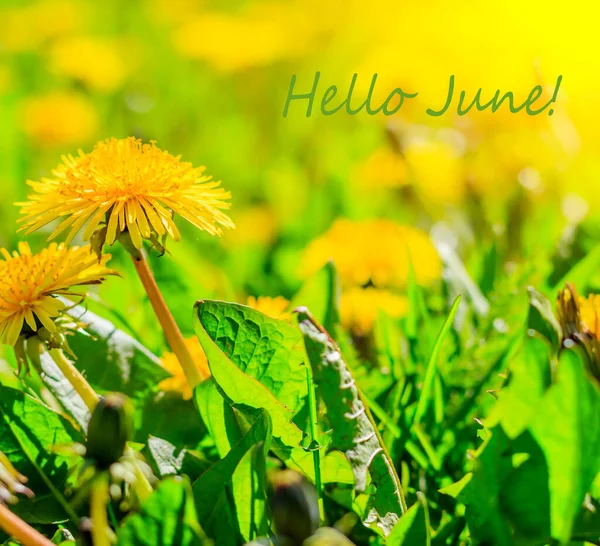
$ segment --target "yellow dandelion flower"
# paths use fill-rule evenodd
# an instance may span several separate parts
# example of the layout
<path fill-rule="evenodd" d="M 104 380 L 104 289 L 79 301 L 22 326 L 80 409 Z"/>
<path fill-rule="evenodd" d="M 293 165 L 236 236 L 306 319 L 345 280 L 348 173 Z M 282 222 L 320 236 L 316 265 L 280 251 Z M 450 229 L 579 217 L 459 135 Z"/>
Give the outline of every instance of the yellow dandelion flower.
<path fill-rule="evenodd" d="M 557 308 L 559 321 L 563 332 L 563 339 L 569 339 L 581 345 L 587 354 L 589 372 L 600 383 L 600 294 L 591 294 L 586 298 L 578 295 L 575 287 L 571 284 L 567 283 L 564 289 L 559 292 L 557 299 Z"/>
<path fill-rule="evenodd" d="M 63 163 L 53 171 L 53 178 L 45 178 L 38 182 L 27 181 L 34 191 L 27 202 L 20 203 L 23 229 L 30 233 L 57 219 L 62 219 L 50 236 L 50 240 L 68 229 L 67 243 L 88 223 L 83 233 L 83 240 L 89 240 L 101 225 L 106 224 L 105 243 L 111 246 L 122 232 L 128 232 L 135 247 L 141 249 L 143 240 L 167 235 L 177 241 L 181 238 L 173 218 L 177 213 L 196 227 L 213 235 L 222 234 L 221 227 L 235 227 L 223 210 L 229 208 L 230 193 L 224 191 L 212 177 L 203 175 L 205 167 L 197 168 L 158 148 L 154 142 L 145 145 L 138 139 L 131 137 L 119 140 L 113 138 L 98 143 L 92 152 L 86 154 L 80 150 L 77 156 L 63 156 Z"/>
<path fill-rule="evenodd" d="M 100 262 L 89 246 L 81 247 L 68 247 L 63 244 L 58 245 L 54 243 L 37 254 L 32 253 L 27 243 L 19 243 L 18 248 L 12 255 L 5 249 L 0 249 L 3 259 L 0 259 L 0 343 L 14 346 L 21 334 L 37 332 L 41 326 L 52 332 L 58 331 L 54 320 L 61 315 L 67 305 L 56 296 L 80 295 L 70 289 L 75 286 L 98 284 L 103 281 L 105 276 L 116 273 L 104 266 L 111 256 L 104 255 Z"/>
<path fill-rule="evenodd" d="M 289 301 L 281 296 L 278 296 L 274 298 L 265 296 L 260 296 L 257 298 L 250 296 L 247 301 L 247 305 L 252 308 L 259 311 L 265 315 L 275 319 L 286 320 L 289 316 Z"/>
<path fill-rule="evenodd" d="M 128 73 L 128 69 L 118 44 L 114 41 L 98 38 L 85 36 L 77 37 L 68 36 L 60 40 L 53 45 L 49 54 L 49 63 L 52 70 L 58 74 L 81 82 L 92 89 L 105 92 L 113 91 L 121 86 Z"/>
<path fill-rule="evenodd" d="M 578 300 L 580 319 L 581 324 L 584 330 L 595 338 L 600 339 L 600 294 L 591 294 L 586 298 L 580 296 Z"/>
<path fill-rule="evenodd" d="M 366 334 L 372 330 L 377 315 L 380 310 L 393 318 L 399 318 L 405 315 L 408 308 L 407 298 L 393 293 L 387 290 L 377 289 L 373 287 L 362 288 L 354 287 L 343 291 L 340 304 L 340 316 L 342 324 L 346 329 L 358 335 Z"/>
<path fill-rule="evenodd" d="M 184 399 L 188 400 L 192 398 L 193 392 L 184 372 L 175 354 L 169 352 L 165 352 L 162 358 L 162 366 L 173 376 L 160 382 L 159 388 L 164 391 L 170 391 L 179 392 Z M 197 337 L 192 337 L 185 340 L 185 344 L 192 358 L 202 380 L 208 379 L 211 375 L 206 356 Z"/>
<path fill-rule="evenodd" d="M 42 96 L 29 98 L 22 104 L 22 130 L 38 147 L 54 147 L 69 146 L 90 140 L 94 135 L 98 125 L 98 119 L 96 111 L 92 103 L 80 94 L 69 92 L 58 92 Z"/>
<path fill-rule="evenodd" d="M 437 252 L 426 233 L 408 226 L 400 225 L 385 219 L 356 222 L 343 219 L 335 222 L 328 232 L 312 242 L 306 250 L 304 255 L 303 272 L 307 276 L 316 272 L 331 259 L 335 264 L 343 286 L 364 286 L 371 284 L 379 288 L 402 287 L 406 285 L 411 261 L 418 281 L 422 284 L 429 284 L 441 277 L 441 261 Z"/>

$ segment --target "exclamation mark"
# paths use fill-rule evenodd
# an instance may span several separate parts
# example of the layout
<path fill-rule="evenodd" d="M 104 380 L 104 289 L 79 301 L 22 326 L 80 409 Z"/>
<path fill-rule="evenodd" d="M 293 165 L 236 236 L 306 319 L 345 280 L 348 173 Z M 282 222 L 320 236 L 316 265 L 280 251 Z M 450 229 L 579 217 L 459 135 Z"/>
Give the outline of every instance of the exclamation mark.
<path fill-rule="evenodd" d="M 562 75 L 559 75 L 552 98 L 549 102 L 549 104 L 553 103 L 556 101 L 559 90 L 562 80 Z M 553 115 L 554 110 L 551 108 L 548 112 L 549 116 Z"/>

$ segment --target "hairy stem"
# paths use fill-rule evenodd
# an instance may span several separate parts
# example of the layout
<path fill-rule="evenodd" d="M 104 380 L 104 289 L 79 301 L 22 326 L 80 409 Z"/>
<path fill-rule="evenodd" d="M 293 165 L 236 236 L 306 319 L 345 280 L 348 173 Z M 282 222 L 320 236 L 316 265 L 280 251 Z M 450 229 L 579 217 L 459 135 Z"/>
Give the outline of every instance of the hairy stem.
<path fill-rule="evenodd" d="M 61 349 L 51 349 L 49 352 L 52 358 L 58 367 L 82 399 L 90 411 L 93 411 L 98 402 L 99 398 L 98 394 L 94 391 L 85 378 L 68 358 L 66 357 Z"/>
<path fill-rule="evenodd" d="M 163 330 L 168 343 L 171 349 L 177 358 L 183 370 L 189 384 L 192 389 L 198 385 L 202 380 L 199 372 L 185 344 L 184 339 L 159 289 L 146 260 L 141 253 L 137 256 L 132 256 L 133 261 L 137 272 Z"/>
<path fill-rule="evenodd" d="M 9 536 L 18 540 L 23 546 L 52 546 L 52 543 L 40 533 L 10 511 L 5 505 L 0 502 L 0 526 Z"/>

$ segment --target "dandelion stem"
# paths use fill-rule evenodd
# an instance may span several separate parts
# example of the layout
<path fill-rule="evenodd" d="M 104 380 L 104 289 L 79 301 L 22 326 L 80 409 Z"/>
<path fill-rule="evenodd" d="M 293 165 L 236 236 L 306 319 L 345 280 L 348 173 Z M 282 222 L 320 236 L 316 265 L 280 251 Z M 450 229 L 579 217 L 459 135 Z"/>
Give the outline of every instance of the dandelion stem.
<path fill-rule="evenodd" d="M 98 394 L 94 391 L 85 378 L 67 357 L 61 349 L 51 349 L 49 352 L 52 358 L 58 367 L 82 399 L 90 411 L 93 411 L 97 404 L 99 399 Z"/>
<path fill-rule="evenodd" d="M 109 526 L 107 512 L 107 508 L 109 496 L 108 479 L 108 475 L 104 473 L 97 477 L 92 485 L 90 495 L 90 511 L 92 523 L 92 536 L 94 546 L 110 546 Z"/>
<path fill-rule="evenodd" d="M 40 533 L 10 511 L 5 505 L 0 502 L 0 526 L 9 536 L 18 540 L 23 546 L 52 546 L 52 543 Z"/>
<path fill-rule="evenodd" d="M 184 339 L 160 291 L 146 260 L 140 252 L 138 256 L 132 256 L 135 267 L 162 328 L 170 348 L 177 358 L 185 374 L 187 381 L 192 389 L 198 385 L 202 380 L 199 372 L 185 344 Z"/>

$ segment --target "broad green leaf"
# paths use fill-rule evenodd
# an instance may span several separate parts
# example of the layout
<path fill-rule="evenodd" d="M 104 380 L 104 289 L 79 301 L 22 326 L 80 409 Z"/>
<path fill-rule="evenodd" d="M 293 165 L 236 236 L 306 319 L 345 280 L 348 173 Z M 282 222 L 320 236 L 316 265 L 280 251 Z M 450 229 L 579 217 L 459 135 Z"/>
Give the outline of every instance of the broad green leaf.
<path fill-rule="evenodd" d="M 206 434 L 206 428 L 195 407 L 193 401 L 182 399 L 177 393 L 160 393 L 152 397 L 148 397 L 141 408 L 138 407 L 138 418 L 140 422 L 135 435 L 135 440 L 144 444 L 150 435 L 159 437 L 177 446 L 195 450 L 202 442 Z"/>
<path fill-rule="evenodd" d="M 359 493 L 366 492 L 368 475 L 376 490 L 369 498 L 369 511 L 365 524 L 377 530 L 384 535 L 388 535 L 404 510 L 403 492 L 400 482 L 371 415 L 338 348 L 328 334 L 317 325 L 306 310 L 299 310 L 298 315 L 299 325 L 304 337 L 307 354 L 311 363 L 314 378 L 327 409 L 327 415 L 332 427 L 332 442 L 330 448 L 344 452 L 352 467 L 355 480 L 355 490 Z"/>
<path fill-rule="evenodd" d="M 158 477 L 165 477 L 173 475 L 186 474 L 192 481 L 197 478 L 210 466 L 210 462 L 204 459 L 197 454 L 184 448 L 178 448 L 166 440 L 152 436 L 149 436 L 147 445 L 151 458 L 155 465 Z"/>
<path fill-rule="evenodd" d="M 546 391 L 550 385 L 551 373 L 548 344 L 540 337 L 525 336 L 522 344 L 510 363 L 508 384 L 497 393 L 498 399 L 485 423 L 489 427 L 501 422 L 504 430 L 510 438 L 515 438 L 525 430 L 536 413 Z"/>
<path fill-rule="evenodd" d="M 425 546 L 430 546 L 431 542 L 428 508 L 426 500 L 422 493 L 417 493 L 417 502 L 404 513 L 387 538 L 386 546 L 410 546 L 414 545 Z"/>
<path fill-rule="evenodd" d="M 236 516 L 241 535 L 246 542 L 268 534 L 270 530 L 269 514 L 267 494 L 268 486 L 265 457 L 268 451 L 268 446 L 265 451 L 265 444 L 261 442 L 256 444 L 244 454 L 233 474 L 232 481 L 232 492 L 236 509 Z"/>
<path fill-rule="evenodd" d="M 124 393 L 135 401 L 146 398 L 151 391 L 155 390 L 158 383 L 171 375 L 161 365 L 159 359 L 133 338 L 117 328 L 109 321 L 77 305 L 68 313 L 84 324 L 85 332 L 77 332 L 69 338 L 69 344 L 77 358 L 75 365 L 85 376 L 93 388 L 100 392 L 115 391 Z"/>
<path fill-rule="evenodd" d="M 552 536 L 563 544 L 568 544 L 573 524 L 585 495 L 600 469 L 600 393 L 597 384 L 593 383 L 587 375 L 584 364 L 574 350 L 567 350 L 562 353 L 558 370 L 557 382 L 548 391 L 531 426 L 532 435 L 539 444 L 545 456 L 548 466 Z"/>
<path fill-rule="evenodd" d="M 222 459 L 228 453 L 232 445 L 238 442 L 241 438 L 241 430 L 233 409 L 224 397 L 219 392 L 213 378 L 203 382 L 195 389 L 194 396 L 195 403 L 206 426 L 215 444 L 218 454 Z"/>
<path fill-rule="evenodd" d="M 286 321 L 273 319 L 247 306 L 217 301 L 199 301 L 195 307 L 195 313 L 198 319 L 198 324 L 210 337 L 227 358 L 243 372 L 259 381 L 277 400 L 295 414 L 304 403 L 307 389 L 303 364 L 304 354 L 300 332 Z"/>
<path fill-rule="evenodd" d="M 502 484 L 512 469 L 512 463 L 511 454 L 508 448 L 509 441 L 499 426 L 494 431 L 475 453 L 471 453 L 475 468 L 473 472 L 468 474 L 459 482 L 442 490 L 443 493 L 453 496 L 461 503 L 466 505 L 466 517 L 471 537 L 474 544 L 494 544 L 500 546 L 514 546 L 510 526 L 503 514 L 499 499 Z"/>
<path fill-rule="evenodd" d="M 188 481 L 181 478 L 169 478 L 162 481 L 154 492 L 142 505 L 140 513 L 128 517 L 119 529 L 117 535 L 117 546 L 197 546 L 208 543 L 204 538 L 204 534 L 197 520 L 192 492 Z"/>
<path fill-rule="evenodd" d="M 238 545 L 240 530 L 234 522 L 234 513 L 229 501 L 233 493 L 232 488 L 232 479 L 236 470 L 248 452 L 252 451 L 255 446 L 260 445 L 262 457 L 265 458 L 271 444 L 272 426 L 268 412 L 262 410 L 256 420 L 248 431 L 237 444 L 233 446 L 227 456 L 216 463 L 198 478 L 193 485 L 193 489 L 196 500 L 199 521 L 209 536 L 217 540 L 219 545 Z M 248 504 L 255 499 L 246 497 L 243 501 Z M 237 508 L 241 499 L 237 498 L 236 503 Z M 238 482 L 238 487 L 243 487 L 242 482 Z"/>
<path fill-rule="evenodd" d="M 82 437 L 67 420 L 31 397 L 19 391 L 5 387 L 0 387 L 0 449 L 9 459 L 18 471 L 29 479 L 28 486 L 36 496 L 32 499 L 23 499 L 13 507 L 14 512 L 27 521 L 35 523 L 51 523 L 64 520 L 73 515 L 62 494 L 65 489 L 72 458 L 55 453 L 52 447 L 56 445 L 69 445 L 75 442 L 83 442 Z"/>
<path fill-rule="evenodd" d="M 283 321 L 275 321 L 247 307 L 219 302 L 197 302 L 195 311 L 198 317 L 196 332 L 206 354 L 213 378 L 228 401 L 233 407 L 263 409 L 269 413 L 273 423 L 273 434 L 285 446 L 298 447 L 302 439 L 302 431 L 291 421 L 306 394 L 305 374 L 301 361 L 303 355 L 300 334 Z M 298 374 L 302 379 L 299 385 Z"/>
<path fill-rule="evenodd" d="M 320 463 L 321 469 L 321 479 L 323 483 L 344 484 L 354 484 L 354 475 L 350 464 L 343 454 L 337 451 L 331 451 L 326 453 L 321 453 Z M 314 465 L 312 452 L 301 448 L 294 448 L 289 454 L 285 461 L 287 466 L 304 473 L 309 480 L 314 483 L 315 481 Z"/>

